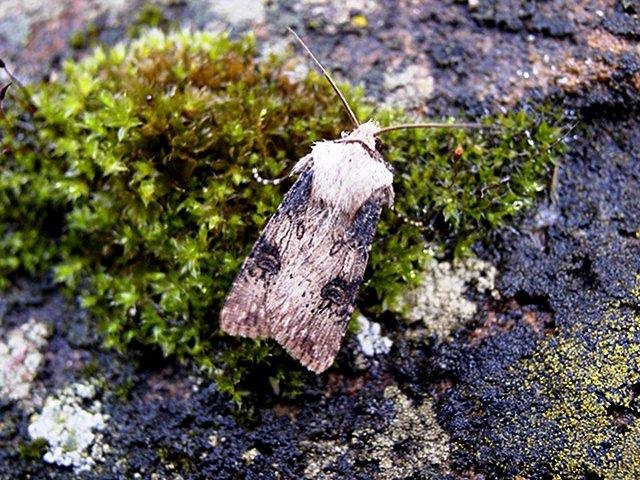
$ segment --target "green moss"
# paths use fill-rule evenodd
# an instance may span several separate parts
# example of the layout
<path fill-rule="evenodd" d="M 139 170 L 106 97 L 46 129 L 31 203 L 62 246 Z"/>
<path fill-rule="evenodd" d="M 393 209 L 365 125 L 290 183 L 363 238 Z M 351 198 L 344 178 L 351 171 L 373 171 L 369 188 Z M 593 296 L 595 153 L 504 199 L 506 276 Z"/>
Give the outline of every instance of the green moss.
<path fill-rule="evenodd" d="M 100 30 L 97 24 L 91 22 L 84 28 L 73 32 L 68 42 L 70 47 L 75 50 L 79 50 L 84 49 L 92 45 L 97 43 L 100 34 Z"/>
<path fill-rule="evenodd" d="M 133 38 L 138 37 L 142 34 L 149 28 L 158 28 L 164 30 L 168 29 L 170 24 L 161 7 L 150 2 L 146 2 L 140 9 L 127 31 L 128 37 Z"/>
<path fill-rule="evenodd" d="M 302 392 L 302 387 L 311 374 L 300 366 L 286 354 L 283 354 L 279 346 L 272 341 L 244 340 L 235 339 L 227 345 L 220 357 L 224 369 L 218 373 L 217 381 L 219 390 L 230 395 L 233 401 L 239 404 L 244 396 L 260 388 L 267 390 L 266 395 L 275 394 L 284 398 L 293 398 Z"/>
<path fill-rule="evenodd" d="M 38 438 L 30 442 L 26 442 L 22 443 L 18 446 L 18 455 L 22 460 L 33 462 L 40 461 L 46 452 L 49 447 L 48 442 L 42 438 Z"/>
<path fill-rule="evenodd" d="M 320 138 L 337 138 L 348 123 L 343 109 L 323 79 L 313 73 L 301 81 L 292 81 L 277 58 L 258 61 L 252 38 L 232 41 L 226 36 L 182 32 L 166 35 L 156 30 L 129 44 L 98 50 L 80 63 L 66 63 L 64 81 L 29 85 L 36 109 L 25 121 L 18 121 L 19 105 L 8 105 L 2 122 L 4 155 L 0 183 L 0 280 L 5 286 L 15 275 L 54 270 L 56 279 L 78 295 L 99 321 L 108 346 L 123 350 L 133 342 L 156 346 L 165 354 L 192 360 L 218 377 L 221 388 L 240 401 L 247 376 L 262 368 L 269 373 L 256 379 L 283 393 L 295 393 L 307 374 L 271 342 L 233 341 L 217 333 L 217 312 L 239 267 L 269 216 L 275 211 L 287 187 L 262 186 L 252 179 L 251 169 L 256 166 L 266 177 L 283 174 Z M 427 223 L 431 249 L 425 249 L 424 233 L 401 220 L 396 212 L 386 211 L 378 230 L 359 307 L 367 314 L 382 311 L 410 283 L 434 251 L 465 254 L 473 243 L 533 203 L 544 186 L 561 144 L 555 142 L 559 129 L 544 122 L 554 115 L 519 112 L 486 119 L 487 124 L 502 126 L 491 132 L 439 130 L 404 131 L 388 135 L 388 159 L 396 169 L 397 212 Z M 372 113 L 357 90 L 347 89 L 348 98 L 362 119 Z M 385 124 L 403 120 L 400 112 L 382 111 L 377 118 Z M 453 155 L 457 145 L 463 148 L 463 155 Z"/>
<path fill-rule="evenodd" d="M 133 379 L 129 377 L 127 377 L 119 383 L 112 386 L 112 390 L 115 395 L 122 401 L 126 401 L 130 399 L 130 395 L 135 385 Z"/>
<path fill-rule="evenodd" d="M 86 379 L 92 379 L 97 376 L 100 372 L 100 367 L 98 361 L 93 359 L 83 365 L 80 371 L 81 375 Z"/>
<path fill-rule="evenodd" d="M 388 211 L 383 215 L 371 260 L 371 276 L 367 285 L 375 294 L 370 304 L 387 309 L 408 284 L 416 285 L 419 279 L 418 273 L 435 254 L 462 256 L 471 255 L 471 244 L 487 237 L 489 233 L 534 204 L 538 195 L 547 185 L 549 172 L 563 147 L 559 141 L 558 113 L 540 109 L 534 112 L 521 111 L 485 118 L 485 123 L 494 127 L 484 132 L 440 129 L 400 131 L 385 138 L 389 148 L 386 157 L 396 169 L 394 184 L 396 195 L 395 212 Z M 379 117 L 383 125 L 403 121 L 393 112 L 383 112 Z M 428 229 L 421 230 L 401 220 L 397 213 L 423 223 Z"/>

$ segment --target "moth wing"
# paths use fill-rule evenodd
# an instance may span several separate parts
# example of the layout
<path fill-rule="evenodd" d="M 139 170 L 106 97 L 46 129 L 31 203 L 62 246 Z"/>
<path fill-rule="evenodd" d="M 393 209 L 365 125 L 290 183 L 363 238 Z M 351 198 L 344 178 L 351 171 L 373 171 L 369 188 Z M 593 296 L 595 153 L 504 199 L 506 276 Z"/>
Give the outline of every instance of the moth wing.
<path fill-rule="evenodd" d="M 266 225 L 243 264 L 228 294 L 223 307 L 220 312 L 220 325 L 222 330 L 228 334 L 254 338 L 271 336 L 270 321 L 267 310 L 269 294 L 275 284 L 282 265 L 282 252 L 287 252 L 289 242 L 301 217 L 308 206 L 312 182 L 312 172 L 308 169 L 302 171 L 300 176 L 284 197 L 277 211 Z M 300 162 L 308 161 L 305 156 Z"/>
<path fill-rule="evenodd" d="M 390 187 L 376 190 L 353 216 L 328 208 L 321 202 L 310 202 L 307 209 L 301 212 L 301 219 L 304 223 L 304 230 L 292 239 L 287 256 L 283 258 L 281 270 L 270 289 L 267 310 L 270 334 L 275 339 L 295 358 L 312 371 L 320 373 L 330 366 L 339 350 L 363 277 L 368 260 L 370 247 L 383 204 L 388 203 L 392 191 Z"/>

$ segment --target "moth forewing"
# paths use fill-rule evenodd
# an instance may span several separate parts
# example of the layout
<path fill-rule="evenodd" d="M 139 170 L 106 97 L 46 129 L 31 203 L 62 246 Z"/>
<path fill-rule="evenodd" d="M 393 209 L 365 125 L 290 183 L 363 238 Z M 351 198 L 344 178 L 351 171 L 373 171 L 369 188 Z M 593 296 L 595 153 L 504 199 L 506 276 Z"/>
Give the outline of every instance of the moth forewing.
<path fill-rule="evenodd" d="M 320 373 L 330 366 L 338 351 L 362 281 L 369 255 L 369 251 L 382 206 L 393 203 L 392 173 L 375 147 L 375 136 L 380 127 L 373 122 L 366 122 L 342 139 L 315 143 L 311 152 L 297 163 L 293 171 L 299 176 L 266 226 L 245 261 L 228 295 L 220 314 L 221 329 L 229 334 L 250 337 L 274 338 L 294 357 L 313 372 Z"/>

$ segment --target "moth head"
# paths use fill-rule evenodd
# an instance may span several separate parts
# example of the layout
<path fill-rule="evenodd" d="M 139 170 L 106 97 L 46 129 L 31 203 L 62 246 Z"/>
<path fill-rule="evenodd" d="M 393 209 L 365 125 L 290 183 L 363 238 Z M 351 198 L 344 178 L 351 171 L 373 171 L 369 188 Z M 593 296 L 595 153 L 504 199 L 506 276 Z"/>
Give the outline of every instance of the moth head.
<path fill-rule="evenodd" d="M 355 141 L 363 143 L 370 149 L 374 151 L 380 150 L 378 149 L 379 143 L 377 135 L 380 130 L 380 125 L 372 119 L 359 125 L 352 131 L 343 137 L 343 141 Z"/>

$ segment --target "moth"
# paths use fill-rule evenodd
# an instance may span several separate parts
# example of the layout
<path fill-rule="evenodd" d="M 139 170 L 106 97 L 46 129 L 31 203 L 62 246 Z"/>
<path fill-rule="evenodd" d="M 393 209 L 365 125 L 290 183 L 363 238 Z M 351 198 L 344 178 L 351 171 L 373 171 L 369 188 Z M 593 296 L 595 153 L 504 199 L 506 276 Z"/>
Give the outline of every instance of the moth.
<path fill-rule="evenodd" d="M 403 128 L 416 128 L 466 126 L 471 124 L 409 124 L 382 128 L 372 119 L 361 125 L 332 78 L 297 34 L 290 30 L 324 74 L 341 100 L 355 126 L 354 130 L 338 139 L 317 142 L 311 148 L 311 152 L 296 163 L 291 172 L 298 177 L 265 227 L 242 266 L 228 294 L 220 314 L 221 329 L 231 335 L 254 338 L 273 338 L 308 369 L 316 373 L 324 372 L 332 363 L 338 352 L 362 282 L 373 238 L 382 208 L 392 207 L 394 198 L 393 170 L 381 155 L 378 136 L 382 133 Z"/>

